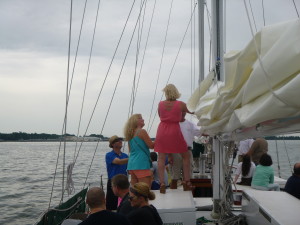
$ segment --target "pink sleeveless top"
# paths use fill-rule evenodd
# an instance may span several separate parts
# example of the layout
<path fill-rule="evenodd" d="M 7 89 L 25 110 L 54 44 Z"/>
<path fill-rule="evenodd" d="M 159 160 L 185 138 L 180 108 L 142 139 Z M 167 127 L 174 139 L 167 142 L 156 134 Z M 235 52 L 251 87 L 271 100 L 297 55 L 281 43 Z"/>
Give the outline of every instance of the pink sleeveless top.
<path fill-rule="evenodd" d="M 156 137 L 154 150 L 157 152 L 166 153 L 182 153 L 188 151 L 187 145 L 182 134 L 179 123 L 181 119 L 182 113 L 181 106 L 181 101 L 174 101 L 174 104 L 172 106 L 166 101 L 161 101 L 158 106 L 158 110 L 161 122 L 158 127 Z"/>

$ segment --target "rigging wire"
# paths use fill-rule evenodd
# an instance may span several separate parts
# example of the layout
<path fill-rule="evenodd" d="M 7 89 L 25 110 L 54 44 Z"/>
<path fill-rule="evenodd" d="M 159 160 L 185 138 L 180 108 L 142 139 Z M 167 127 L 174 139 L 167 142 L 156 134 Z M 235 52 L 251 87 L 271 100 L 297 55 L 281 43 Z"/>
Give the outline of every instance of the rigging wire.
<path fill-rule="evenodd" d="M 265 13 L 264 4 L 264 0 L 262 0 L 262 5 L 263 15 L 264 27 L 265 25 Z"/>
<path fill-rule="evenodd" d="M 278 149 L 277 140 L 275 140 L 276 150 L 277 159 L 278 169 L 278 173 L 280 179 L 281 177 L 280 169 L 279 156 Z"/>
<path fill-rule="evenodd" d="M 69 74 L 70 54 L 71 37 L 71 33 L 72 13 L 72 5 L 73 1 L 71 1 L 70 20 L 69 40 L 68 59 L 68 70 L 67 75 L 68 73 L 67 84 L 67 89 L 66 106 L 67 109 L 68 105 L 72 86 L 73 76 L 74 74 L 77 57 L 80 40 L 82 28 L 82 24 L 83 24 L 86 7 L 87 0 L 86 0 L 83 13 L 81 24 L 80 32 L 78 40 L 77 45 L 75 56 L 74 64 L 73 65 L 72 74 L 70 82 L 70 85 L 68 84 L 69 80 Z M 60 140 L 59 149 L 57 157 L 56 167 L 55 169 L 53 181 L 52 188 L 50 196 L 49 206 L 48 207 L 50 208 L 53 192 L 55 181 L 57 170 L 58 162 L 61 149 L 62 141 L 63 140 Z M 67 112 L 65 112 L 64 123 L 63 122 L 62 135 L 62 137 L 65 129 L 65 125 L 67 118 Z M 76 146 L 75 149 L 74 156 L 76 151 Z M 77 143 L 76 141 L 76 145 L 77 147 Z"/>
<path fill-rule="evenodd" d="M 209 33 L 210 42 L 209 43 L 209 70 L 213 69 L 212 68 L 211 65 L 212 67 L 212 37 L 211 39 L 212 35 L 212 30 L 210 24 L 211 24 L 210 21 L 211 17 L 210 12 L 206 3 L 205 4 L 205 5 L 207 16 Z"/>
<path fill-rule="evenodd" d="M 193 92 L 196 88 L 196 17 L 197 16 L 193 15 L 193 19 L 191 22 L 191 44 L 190 46 L 191 50 L 190 54 L 191 62 L 190 84 L 190 88 L 191 94 L 190 92 L 191 96 Z M 190 9 L 191 9 L 190 13 L 192 16 L 193 11 L 193 7 L 195 4 L 195 0 L 191 0 Z"/>
<path fill-rule="evenodd" d="M 169 81 L 174 69 L 176 63 L 181 49 L 187 33 L 188 31 L 188 29 L 191 23 L 192 18 L 191 16 L 187 26 L 182 39 L 176 55 L 170 72 L 166 83 L 167 85 Z M 157 114 L 157 110 L 156 112 L 151 123 L 151 125 L 149 129 L 150 130 L 146 130 L 149 132 L 151 131 L 153 124 Z M 196 2 L 194 7 L 193 14 L 195 13 L 195 9 L 197 5 L 197 2 Z M 160 101 L 161 101 L 163 97 L 163 92 L 160 99 Z"/>
<path fill-rule="evenodd" d="M 194 54 L 193 53 L 193 46 L 194 48 L 193 44 L 194 44 L 193 40 L 194 36 L 193 37 L 194 29 L 194 25 L 193 27 L 195 20 L 192 20 L 191 23 L 191 31 L 190 42 L 191 40 L 190 47 L 190 61 L 191 59 L 190 63 L 191 65 L 190 75 L 191 79 L 190 80 L 190 91 L 192 95 L 193 89 L 193 70 L 194 66 L 193 68 L 194 63 L 193 58 Z M 192 13 L 194 2 L 195 1 L 191 0 L 190 3 L 190 12 L 192 16 Z"/>
<path fill-rule="evenodd" d="M 96 16 L 93 30 L 92 43 L 91 41 L 90 51 L 89 55 L 88 64 L 85 81 L 83 94 L 82 99 L 82 101 L 81 108 L 77 133 L 76 146 L 77 148 L 77 142 L 81 125 L 82 115 L 85 99 L 87 85 L 89 74 L 90 67 L 93 50 L 95 36 L 98 19 L 99 11 L 101 0 L 98 1 Z M 77 156 L 74 160 L 75 163 L 78 156 L 78 155 Z M 76 148 L 75 151 L 76 153 Z M 79 152 L 78 153 L 79 155 Z"/>
<path fill-rule="evenodd" d="M 96 17 L 94 25 L 92 40 L 91 44 L 89 57 L 87 70 L 83 94 L 81 107 L 80 116 L 77 133 L 76 146 L 77 148 L 77 142 L 79 134 L 80 127 L 81 125 L 82 115 L 85 99 L 87 85 L 90 67 L 91 60 L 93 51 L 94 42 L 96 30 L 98 19 L 99 11 L 101 0 L 98 1 L 98 2 L 96 14 Z M 72 193 L 72 190 L 74 190 L 73 185 L 72 174 L 72 170 L 75 165 L 79 154 L 79 149 L 76 157 L 73 162 L 69 165 L 71 169 L 70 169 L 68 173 L 67 188 L 68 194 Z M 76 149 L 75 147 L 75 151 L 76 153 Z M 80 143 L 83 143 L 83 139 L 82 142 Z"/>
<path fill-rule="evenodd" d="M 118 76 L 117 82 L 114 89 L 111 100 L 110 101 L 108 109 L 102 126 L 100 134 L 102 134 L 103 130 L 105 126 L 108 115 L 110 111 L 111 106 L 115 95 L 122 72 L 127 58 L 127 56 L 129 52 L 132 41 L 136 30 L 138 22 L 140 18 L 142 10 L 143 7 L 141 7 L 134 29 L 132 33 L 128 47 L 122 64 L 121 70 Z M 100 141 L 98 141 L 92 158 L 88 171 L 83 187 L 85 186 L 91 169 L 95 157 L 96 151 Z M 145 0 L 143 2 L 143 6 L 146 1 L 147 0 Z"/>
<path fill-rule="evenodd" d="M 69 98 L 70 96 L 73 79 L 73 77 L 75 70 L 75 69 L 77 58 L 81 37 L 83 25 L 84 20 L 85 16 L 87 1 L 87 0 L 85 2 L 82 18 L 80 28 L 79 35 L 77 43 L 77 45 L 76 49 L 74 62 L 73 67 L 71 81 L 69 93 Z M 74 155 L 73 157 L 73 161 L 75 161 L 76 151 L 77 151 L 78 139 L 80 127 L 81 121 L 82 109 L 81 107 L 80 118 L 79 123 L 77 131 L 77 137 L 75 145 Z"/>
<path fill-rule="evenodd" d="M 142 22 L 142 26 L 140 28 L 140 18 L 139 21 L 139 27 L 138 31 L 137 48 L 136 59 L 135 68 L 134 77 L 131 96 L 129 107 L 130 108 L 132 109 L 129 109 L 128 118 L 133 112 L 134 105 L 135 103 L 136 94 L 135 90 L 137 85 L 138 87 L 139 78 L 139 76 L 136 83 L 137 72 L 138 62 L 140 51 L 141 42 L 142 38 L 144 23 L 145 14 L 147 5 L 147 0 L 146 0 L 144 10 Z M 142 6 L 142 0 L 141 1 L 141 8 Z"/>
<path fill-rule="evenodd" d="M 251 0 L 249 0 L 249 3 L 252 16 L 253 22 L 254 22 L 255 30 L 257 33 L 257 28 L 255 19 L 252 7 Z"/>
<path fill-rule="evenodd" d="M 139 83 L 140 79 L 143 66 L 145 55 L 148 44 L 149 36 L 150 36 L 150 32 L 152 25 L 153 18 L 156 6 L 156 0 L 154 2 L 154 6 L 153 6 L 151 18 L 150 23 L 148 30 L 146 41 L 145 45 L 142 59 L 139 72 L 138 79 L 135 91 L 135 96 L 137 95 L 138 87 L 139 87 Z"/>
<path fill-rule="evenodd" d="M 64 136 L 65 138 L 67 131 L 67 122 L 68 104 L 68 98 L 69 100 L 68 93 L 69 82 L 70 64 L 70 57 L 71 41 L 72 23 L 73 5 L 73 0 L 71 0 L 70 16 L 69 33 L 69 37 L 68 56 L 68 60 L 67 71 L 67 75 L 66 100 L 65 112 L 64 129 Z M 64 137 L 64 143 L 63 160 L 63 164 L 62 177 L 63 175 L 62 184 L 62 194 L 60 202 L 63 202 L 64 185 L 65 173 L 65 163 L 66 145 L 66 140 Z"/>
<path fill-rule="evenodd" d="M 292 0 L 297 14 L 298 18 L 300 18 L 299 15 L 299 14 L 295 1 L 296 0 Z"/>
<path fill-rule="evenodd" d="M 113 56 L 111 60 L 107 71 L 103 82 L 97 97 L 94 107 L 92 111 L 92 113 L 89 119 L 88 124 L 84 133 L 83 136 L 85 136 L 91 123 L 91 121 L 93 117 L 97 106 L 103 89 L 107 79 L 109 73 L 113 62 L 115 58 L 117 50 L 118 50 L 119 46 L 123 36 L 124 32 L 126 28 L 131 14 L 136 0 L 134 0 L 131 6 L 130 10 L 123 28 L 119 39 L 116 47 L 114 51 Z M 76 161 L 77 158 L 81 149 L 83 143 L 82 141 L 79 147 L 75 161 Z M 98 142 L 96 148 L 98 147 L 99 141 Z"/>
<path fill-rule="evenodd" d="M 196 81 L 196 17 L 194 14 L 194 46 L 193 50 L 194 48 L 193 54 L 194 52 L 194 65 L 193 70 L 194 68 L 193 79 L 193 90 L 192 88 L 193 91 L 197 88 L 198 84 L 197 86 L 198 82 L 198 78 Z M 197 0 L 194 0 L 194 5 L 195 3 L 195 1 Z"/>
<path fill-rule="evenodd" d="M 291 172 L 292 173 L 293 173 L 293 169 L 289 155 L 287 149 L 286 142 L 283 136 L 282 137 L 282 138 L 284 145 L 285 150 L 288 160 Z"/>
<path fill-rule="evenodd" d="M 117 51 L 122 38 L 129 19 L 132 12 L 133 7 L 135 3 L 135 0 L 134 0 L 130 10 L 129 15 L 128 15 L 124 26 L 122 32 L 115 50 L 111 61 L 107 72 L 103 83 L 96 102 L 94 107 L 88 124 L 84 134 L 83 136 L 85 136 L 87 132 L 93 116 L 101 94 L 106 80 Z M 61 133 L 66 133 L 67 110 L 70 92 L 68 91 L 69 83 L 68 85 L 69 79 L 69 75 L 70 55 L 71 37 L 72 17 L 72 6 L 73 0 L 71 0 L 70 21 L 69 39 L 68 60 L 67 84 L 67 91 L 66 104 L 66 110 L 64 120 L 63 129 L 61 129 L 66 131 Z M 50 197 L 48 208 L 50 208 L 52 198 L 53 194 L 55 180 L 57 172 L 58 163 L 59 157 L 61 150 L 61 141 L 60 144 L 57 159 L 56 164 L 53 181 Z M 79 147 L 75 161 L 75 163 L 77 159 L 83 143 L 82 141 Z M 62 194 L 61 203 L 63 199 L 64 188 L 63 186 Z M 64 178 L 63 180 L 63 184 L 64 186 Z M 97 145 L 97 147 L 99 143 L 98 141 Z M 82 22 L 83 24 L 83 20 L 82 18 Z M 63 165 L 64 169 L 65 165 Z"/>
<path fill-rule="evenodd" d="M 149 131 L 150 121 L 151 121 L 154 105 L 155 100 L 158 86 L 158 83 L 160 76 L 162 64 L 164 58 L 164 54 L 168 32 L 170 21 L 172 10 L 174 0 L 171 1 L 171 3 L 168 18 L 166 31 L 165 33 L 163 47 L 160 62 L 159 68 L 156 81 L 155 89 L 152 103 L 150 113 L 147 129 L 148 133 Z"/>

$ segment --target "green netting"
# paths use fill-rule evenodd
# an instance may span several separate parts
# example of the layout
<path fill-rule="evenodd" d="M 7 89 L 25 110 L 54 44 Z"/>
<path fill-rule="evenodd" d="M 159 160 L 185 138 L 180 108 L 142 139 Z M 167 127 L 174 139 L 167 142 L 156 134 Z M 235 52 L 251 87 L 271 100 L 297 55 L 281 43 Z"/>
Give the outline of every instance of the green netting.
<path fill-rule="evenodd" d="M 59 225 L 67 218 L 71 215 L 75 213 L 84 213 L 86 208 L 85 199 L 86 194 L 87 192 L 87 188 L 81 191 L 75 195 L 67 201 L 58 206 L 54 209 L 47 212 L 36 225 Z M 79 200 L 80 200 L 77 204 L 75 203 Z M 57 210 L 61 210 L 62 211 L 57 211 Z"/>

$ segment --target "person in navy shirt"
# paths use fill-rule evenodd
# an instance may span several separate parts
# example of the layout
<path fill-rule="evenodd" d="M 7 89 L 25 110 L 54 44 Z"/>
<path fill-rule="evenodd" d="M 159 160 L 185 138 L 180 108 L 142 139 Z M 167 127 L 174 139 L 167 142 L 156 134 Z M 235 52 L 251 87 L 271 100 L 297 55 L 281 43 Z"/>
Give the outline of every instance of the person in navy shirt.
<path fill-rule="evenodd" d="M 111 184 L 111 180 L 114 176 L 118 174 L 122 174 L 127 175 L 127 171 L 128 155 L 122 152 L 121 153 L 123 139 L 118 137 L 119 136 L 113 135 L 109 140 L 109 147 L 113 150 L 107 153 L 105 158 L 108 177 L 107 187 L 106 202 L 106 209 L 109 210 L 116 210 L 117 208 L 118 201 L 118 197 L 114 195 Z"/>
<path fill-rule="evenodd" d="M 300 199 L 300 163 L 296 163 L 294 166 L 294 172 L 292 176 L 288 179 L 286 183 L 285 188 L 284 190 L 288 193 L 299 199 Z"/>

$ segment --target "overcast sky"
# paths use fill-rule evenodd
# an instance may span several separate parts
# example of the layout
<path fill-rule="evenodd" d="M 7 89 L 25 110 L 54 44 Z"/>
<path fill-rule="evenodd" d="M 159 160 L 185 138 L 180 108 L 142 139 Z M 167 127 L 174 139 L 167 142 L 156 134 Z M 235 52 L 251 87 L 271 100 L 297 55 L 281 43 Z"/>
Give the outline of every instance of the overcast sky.
<path fill-rule="evenodd" d="M 31 133 L 61 133 L 65 107 L 67 75 L 70 8 L 70 1 L 64 0 L 0 0 L 0 133 L 7 133 L 21 131 Z M 147 48 L 143 65 L 134 109 L 134 113 L 142 113 L 147 127 L 151 111 L 157 77 L 159 78 L 152 116 L 155 114 L 162 90 L 166 83 L 189 20 L 191 13 L 191 0 L 174 0 L 161 68 L 160 65 L 171 0 L 157 0 Z M 123 130 L 128 114 L 131 90 L 135 72 L 137 41 L 137 31 L 135 34 L 118 85 L 117 81 L 141 4 L 139 0 L 135 4 L 122 40 L 100 96 L 96 110 L 87 134 L 101 132 L 112 96 L 115 87 L 117 87 L 103 131 L 103 135 L 110 136 L 115 134 L 123 136 Z M 133 0 L 101 0 L 93 50 L 90 64 L 81 125 L 79 135 L 84 134 L 94 106 L 108 70 L 113 55 L 132 4 Z M 98 0 L 88 0 L 83 25 L 81 39 L 78 51 L 68 110 L 67 133 L 77 133 L 90 52 Z M 239 0 L 227 0 L 226 5 L 226 43 L 227 51 L 243 49 L 251 37 L 249 25 L 243 1 Z M 182 95 L 181 100 L 187 101 L 196 85 L 198 69 L 191 69 L 192 62 L 191 55 L 197 55 L 191 43 L 191 30 L 189 29 L 173 71 L 170 78 L 170 83 L 175 83 Z M 263 0 L 264 14 L 261 0 L 251 0 L 257 30 L 264 26 L 264 17 L 266 25 L 298 18 L 292 0 Z M 70 75 L 71 76 L 85 1 L 81 0 L 73 0 L 73 6 Z M 137 64 L 137 76 L 139 73 L 152 11 L 155 0 L 148 0 L 145 11 L 142 36 L 139 58 Z M 209 45 L 208 30 L 206 25 L 205 56 L 209 56 Z M 155 136 L 158 120 L 156 119 L 150 132 L 150 136 Z M 300 0 L 295 0 L 299 12 L 300 10 Z M 209 0 L 207 10 L 211 11 Z M 206 72 L 209 64 L 206 59 Z"/>

